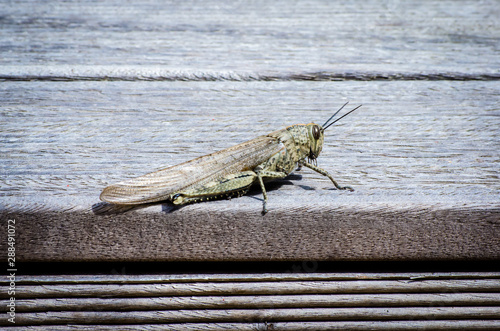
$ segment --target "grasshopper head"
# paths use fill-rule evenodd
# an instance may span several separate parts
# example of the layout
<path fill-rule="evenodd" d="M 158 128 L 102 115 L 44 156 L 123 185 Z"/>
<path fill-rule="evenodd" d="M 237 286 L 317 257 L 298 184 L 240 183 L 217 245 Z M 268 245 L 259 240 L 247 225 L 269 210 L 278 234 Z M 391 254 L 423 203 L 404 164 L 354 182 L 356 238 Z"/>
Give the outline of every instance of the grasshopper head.
<path fill-rule="evenodd" d="M 324 131 L 333 124 L 340 120 L 351 113 L 357 109 L 362 105 L 356 107 L 337 119 L 332 122 L 329 122 L 349 103 L 347 102 L 338 110 L 321 126 L 313 123 L 307 124 L 309 134 L 310 142 L 310 150 L 309 159 L 313 160 L 317 158 L 322 149 L 324 137 Z"/>
<path fill-rule="evenodd" d="M 321 126 L 314 123 L 310 123 L 306 125 L 308 133 L 310 146 L 310 151 L 308 156 L 310 160 L 315 160 L 319 155 L 322 150 L 324 138 L 324 130 Z"/>

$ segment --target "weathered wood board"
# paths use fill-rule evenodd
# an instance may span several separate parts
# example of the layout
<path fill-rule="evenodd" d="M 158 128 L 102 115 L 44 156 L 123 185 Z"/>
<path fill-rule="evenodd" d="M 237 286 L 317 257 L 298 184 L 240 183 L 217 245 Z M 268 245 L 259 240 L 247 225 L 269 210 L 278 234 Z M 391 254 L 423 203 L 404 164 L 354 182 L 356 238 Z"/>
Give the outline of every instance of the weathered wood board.
<path fill-rule="evenodd" d="M 9 174 L 2 178 L 3 205 L 7 211 L 17 211 L 18 239 L 28 250 L 20 249 L 19 258 L 27 260 L 150 260 L 362 259 L 394 259 L 499 258 L 500 229 L 498 126 L 500 128 L 498 82 L 412 82 L 412 90 L 407 90 L 408 82 L 392 82 L 88 82 L 56 83 L 19 82 L 6 84 L 3 91 L 12 98 L 3 113 L 2 131 L 10 143 L 2 147 L 5 158 L 2 166 Z M 332 108 L 348 99 L 357 100 L 365 106 L 328 132 L 319 164 L 330 171 L 341 184 L 354 186 L 356 192 L 333 191 L 327 178 L 304 169 L 287 179 L 269 186 L 269 214 L 261 217 L 261 194 L 258 189 L 241 198 L 186 206 L 177 210 L 161 204 L 115 216 L 95 216 L 91 210 L 106 185 L 224 148 L 293 123 L 324 120 Z M 484 98 L 473 98 L 479 88 Z"/>
<path fill-rule="evenodd" d="M 411 273 L 340 273 L 200 274 L 125 275 L 19 276 L 17 280 L 19 294 L 16 299 L 16 327 L 28 326 L 36 330 L 57 330 L 65 326 L 75 330 L 100 329 L 119 329 L 134 330 L 139 328 L 177 330 L 326 330 L 333 329 L 356 330 L 418 329 L 447 330 L 470 329 L 494 329 L 499 327 L 500 313 L 500 274 L 496 272 L 415 272 Z M 0 293 L 0 306 L 4 313 L 8 310 L 7 293 Z M 2 327 L 11 325 L 5 320 L 0 320 Z"/>
<path fill-rule="evenodd" d="M 317 1 L 266 5 L 255 3 L 212 2 L 202 6 L 187 2 L 173 4 L 105 2 L 98 3 L 12 2 L 0 16 L 1 36 L 0 93 L 0 184 L 2 229 L 9 218 L 16 220 L 18 258 L 22 261 L 75 261 L 394 260 L 459 260 L 500 258 L 500 140 L 497 132 L 500 125 L 500 31 L 498 2 L 450 1 L 404 2 L 355 1 L 344 4 Z M 176 210 L 161 204 L 117 215 L 96 215 L 99 193 L 106 185 L 219 150 L 293 124 L 313 121 L 322 124 L 336 108 L 348 100 L 363 107 L 329 130 L 319 162 L 340 184 L 354 186 L 355 192 L 333 191 L 327 179 L 306 169 L 269 186 L 269 214 L 261 217 L 261 193 L 256 189 L 243 198 L 187 206 Z M 0 230 L 0 249 L 6 249 L 5 232 Z"/>
<path fill-rule="evenodd" d="M 499 55 L 500 6 L 498 1 L 392 1 L 361 0 L 345 2 L 314 1 L 299 1 L 292 4 L 287 0 L 242 2 L 212 0 L 201 3 L 194 1 L 169 2 L 153 1 L 131 1 L 108 0 L 99 2 L 13 1 L 3 7 L 0 23 L 2 28 L 2 75 L 8 77 L 48 78 L 52 75 L 61 79 L 75 76 L 85 78 L 127 78 L 132 80 L 154 78 L 182 77 L 184 72 L 194 74 L 183 79 L 202 77 L 231 77 L 230 72 L 240 73 L 245 77 L 258 77 L 267 73 L 280 77 L 321 71 L 341 73 L 351 71 L 362 73 L 376 72 L 384 75 L 425 74 L 459 73 L 480 76 L 486 74 L 498 75 L 500 60 Z"/>

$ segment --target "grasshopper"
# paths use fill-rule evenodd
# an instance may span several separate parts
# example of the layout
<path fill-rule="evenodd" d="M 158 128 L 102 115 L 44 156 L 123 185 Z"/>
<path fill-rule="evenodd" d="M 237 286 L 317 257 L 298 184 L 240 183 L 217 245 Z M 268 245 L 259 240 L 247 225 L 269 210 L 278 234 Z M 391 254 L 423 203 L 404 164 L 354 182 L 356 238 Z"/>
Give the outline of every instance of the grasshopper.
<path fill-rule="evenodd" d="M 268 197 L 263 180 L 284 178 L 298 167 L 305 166 L 329 178 L 335 187 L 340 190 L 354 190 L 350 187 L 339 185 L 328 172 L 318 167 L 316 161 L 323 147 L 324 133 L 327 128 L 360 107 L 358 106 L 334 121 L 329 123 L 347 104 L 347 102 L 321 126 L 314 123 L 304 124 L 296 124 L 223 150 L 174 166 L 162 169 L 133 179 L 108 186 L 101 192 L 100 199 L 109 203 L 117 205 L 137 205 L 165 201 L 169 201 L 175 205 L 181 205 L 221 198 L 239 197 L 247 193 L 251 185 L 258 181 L 263 194 L 263 214 L 267 213 L 267 205 Z"/>

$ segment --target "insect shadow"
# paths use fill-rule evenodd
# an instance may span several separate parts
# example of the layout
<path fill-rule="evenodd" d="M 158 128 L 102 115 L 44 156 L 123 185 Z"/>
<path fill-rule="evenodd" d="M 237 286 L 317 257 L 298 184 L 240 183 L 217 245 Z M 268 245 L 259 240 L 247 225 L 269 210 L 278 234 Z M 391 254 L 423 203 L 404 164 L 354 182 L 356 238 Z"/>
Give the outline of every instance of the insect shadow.
<path fill-rule="evenodd" d="M 93 204 L 91 208 L 92 212 L 96 215 L 112 215 L 125 213 L 134 210 L 142 209 L 150 206 L 154 204 L 131 205 L 118 205 L 105 202 L 100 202 Z"/>
<path fill-rule="evenodd" d="M 146 208 L 157 205 L 162 205 L 162 212 L 169 213 L 179 209 L 184 206 L 177 206 L 172 203 L 168 201 L 162 201 L 153 203 L 136 205 L 121 205 L 113 204 L 105 202 L 99 202 L 92 205 L 91 209 L 94 214 L 101 216 L 123 214 L 129 212 Z"/>
<path fill-rule="evenodd" d="M 292 180 L 301 180 L 303 176 L 295 174 L 291 174 L 283 179 L 272 180 L 268 181 L 264 180 L 267 193 L 268 192 L 278 190 L 283 186 L 288 185 L 295 185 Z M 251 186 L 249 190 L 245 195 L 261 201 L 263 200 L 262 191 L 258 183 L 256 183 Z"/>

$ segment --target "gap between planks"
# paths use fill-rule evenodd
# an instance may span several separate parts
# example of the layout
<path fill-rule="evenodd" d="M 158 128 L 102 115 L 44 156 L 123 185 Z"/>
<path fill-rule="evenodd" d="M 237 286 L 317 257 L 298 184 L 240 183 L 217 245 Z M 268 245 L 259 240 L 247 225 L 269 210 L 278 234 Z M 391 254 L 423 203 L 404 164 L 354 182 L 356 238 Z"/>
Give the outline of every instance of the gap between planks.
<path fill-rule="evenodd" d="M 482 279 L 478 280 L 443 280 L 409 281 L 392 280 L 384 281 L 326 281 L 264 282 L 254 283 L 250 282 L 204 283 L 156 284 L 124 284 L 98 285 L 94 284 L 72 285 L 22 285 L 16 287 L 16 298 L 22 299 L 27 298 L 91 297 L 144 297 L 177 296 L 208 295 L 239 295 L 316 294 L 334 294 L 349 293 L 353 294 L 372 293 L 402 293 L 473 292 L 500 292 L 500 280 Z M 8 298 L 7 292 L 2 292 L 0 298 Z"/>
<path fill-rule="evenodd" d="M 204 282 L 232 282 L 236 281 L 243 282 L 286 281 L 303 281 L 336 280 L 340 281 L 345 280 L 409 280 L 413 281 L 424 280 L 451 279 L 500 279 L 500 272 L 420 272 L 398 273 L 378 273 L 346 272 L 344 273 L 275 273 L 253 274 L 208 274 L 196 275 L 192 274 L 166 275 L 24 275 L 16 276 L 16 284 L 108 284 L 112 283 L 135 284 L 160 283 L 181 283 Z M 7 284 L 7 281 L 0 281 L 0 284 Z"/>
<path fill-rule="evenodd" d="M 129 311 L 195 309 L 235 309 L 282 308 L 300 308 L 304 307 L 313 308 L 342 307 L 385 307 L 432 306 L 436 307 L 453 306 L 500 306 L 500 293 L 409 293 L 405 294 L 330 294 L 286 295 L 236 296 L 232 295 L 222 296 L 194 296 L 139 298 L 65 298 L 37 299 L 17 299 L 16 304 L 16 312 L 70 311 Z M 9 300 L 0 300 L 0 309 L 5 311 Z"/>

